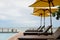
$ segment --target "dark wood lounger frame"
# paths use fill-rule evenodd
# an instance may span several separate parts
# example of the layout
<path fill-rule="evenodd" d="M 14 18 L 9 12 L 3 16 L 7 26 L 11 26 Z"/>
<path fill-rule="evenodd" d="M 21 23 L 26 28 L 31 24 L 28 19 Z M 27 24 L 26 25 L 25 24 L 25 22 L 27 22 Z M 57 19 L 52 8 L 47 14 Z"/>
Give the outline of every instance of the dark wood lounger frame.
<path fill-rule="evenodd" d="M 52 35 L 54 33 L 50 33 L 46 32 L 53 26 L 49 26 L 44 32 L 24 32 L 24 35 Z"/>

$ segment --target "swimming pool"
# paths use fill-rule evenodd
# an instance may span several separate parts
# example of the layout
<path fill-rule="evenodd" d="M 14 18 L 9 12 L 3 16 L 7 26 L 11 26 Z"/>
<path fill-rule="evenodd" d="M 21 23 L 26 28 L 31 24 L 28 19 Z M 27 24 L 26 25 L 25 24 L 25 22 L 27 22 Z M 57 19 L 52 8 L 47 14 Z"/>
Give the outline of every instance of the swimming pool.
<path fill-rule="evenodd" d="M 16 33 L 0 33 L 0 40 L 8 40 L 11 36 L 15 34 Z"/>

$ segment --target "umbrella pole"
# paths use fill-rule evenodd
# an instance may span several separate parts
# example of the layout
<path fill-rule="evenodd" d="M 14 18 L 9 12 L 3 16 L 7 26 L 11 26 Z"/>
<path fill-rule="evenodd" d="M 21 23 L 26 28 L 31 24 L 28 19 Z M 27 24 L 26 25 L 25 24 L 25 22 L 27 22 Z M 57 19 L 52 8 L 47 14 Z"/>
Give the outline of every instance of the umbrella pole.
<path fill-rule="evenodd" d="M 48 0 L 49 5 L 50 17 L 50 24 L 52 27 L 52 18 L 51 11 L 51 7 L 50 2 L 51 4 L 50 0 Z M 51 33 L 53 33 L 52 28 L 51 26 Z"/>
<path fill-rule="evenodd" d="M 45 29 L 45 9 L 43 9 L 44 13 L 44 31 Z"/>
<path fill-rule="evenodd" d="M 41 16 L 41 21 L 40 19 L 41 22 L 40 23 L 42 28 L 42 14 L 40 14 Z"/>

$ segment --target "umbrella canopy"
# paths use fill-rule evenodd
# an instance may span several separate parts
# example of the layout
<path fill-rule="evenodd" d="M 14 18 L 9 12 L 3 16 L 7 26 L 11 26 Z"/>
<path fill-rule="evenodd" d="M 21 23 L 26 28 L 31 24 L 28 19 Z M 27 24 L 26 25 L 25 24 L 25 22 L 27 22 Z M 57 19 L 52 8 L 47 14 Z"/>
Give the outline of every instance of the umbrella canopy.
<path fill-rule="evenodd" d="M 48 1 L 49 0 L 35 0 L 37 1 L 28 7 L 48 7 L 49 6 Z M 52 6 L 56 6 L 60 5 L 60 0 L 50 0 L 50 5 Z"/>
<path fill-rule="evenodd" d="M 34 12 L 35 15 L 39 15 L 41 11 L 42 15 L 44 12 L 43 10 L 45 10 L 40 8 L 38 9 L 39 8 L 34 8 L 33 14 Z M 50 15 L 49 14 L 49 9 L 46 9 L 45 14 L 48 14 L 46 16 Z M 57 11 L 57 9 L 51 9 L 51 12 L 53 12 Z"/>
<path fill-rule="evenodd" d="M 50 13 L 44 13 L 46 14 L 42 13 L 43 12 L 36 13 L 36 12 L 31 15 L 40 16 L 42 15 L 43 18 L 45 14 L 45 17 L 46 17 L 50 16 Z"/>

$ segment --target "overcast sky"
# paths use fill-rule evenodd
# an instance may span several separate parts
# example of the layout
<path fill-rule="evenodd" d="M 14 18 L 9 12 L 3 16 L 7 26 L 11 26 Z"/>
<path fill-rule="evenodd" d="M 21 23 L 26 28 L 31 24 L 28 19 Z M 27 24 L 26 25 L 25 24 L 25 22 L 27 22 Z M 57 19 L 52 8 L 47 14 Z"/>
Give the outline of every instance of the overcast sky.
<path fill-rule="evenodd" d="M 40 25 L 40 17 L 35 16 L 31 15 L 33 11 L 33 8 L 27 7 L 36 1 L 34 0 L 0 0 L 0 27 L 37 27 L 35 26 L 39 27 Z M 53 19 L 53 26 L 55 27 L 59 26 L 60 22 L 60 19 L 58 22 L 54 17 Z M 46 24 L 48 27 L 49 23 L 49 18 L 46 18 Z"/>

